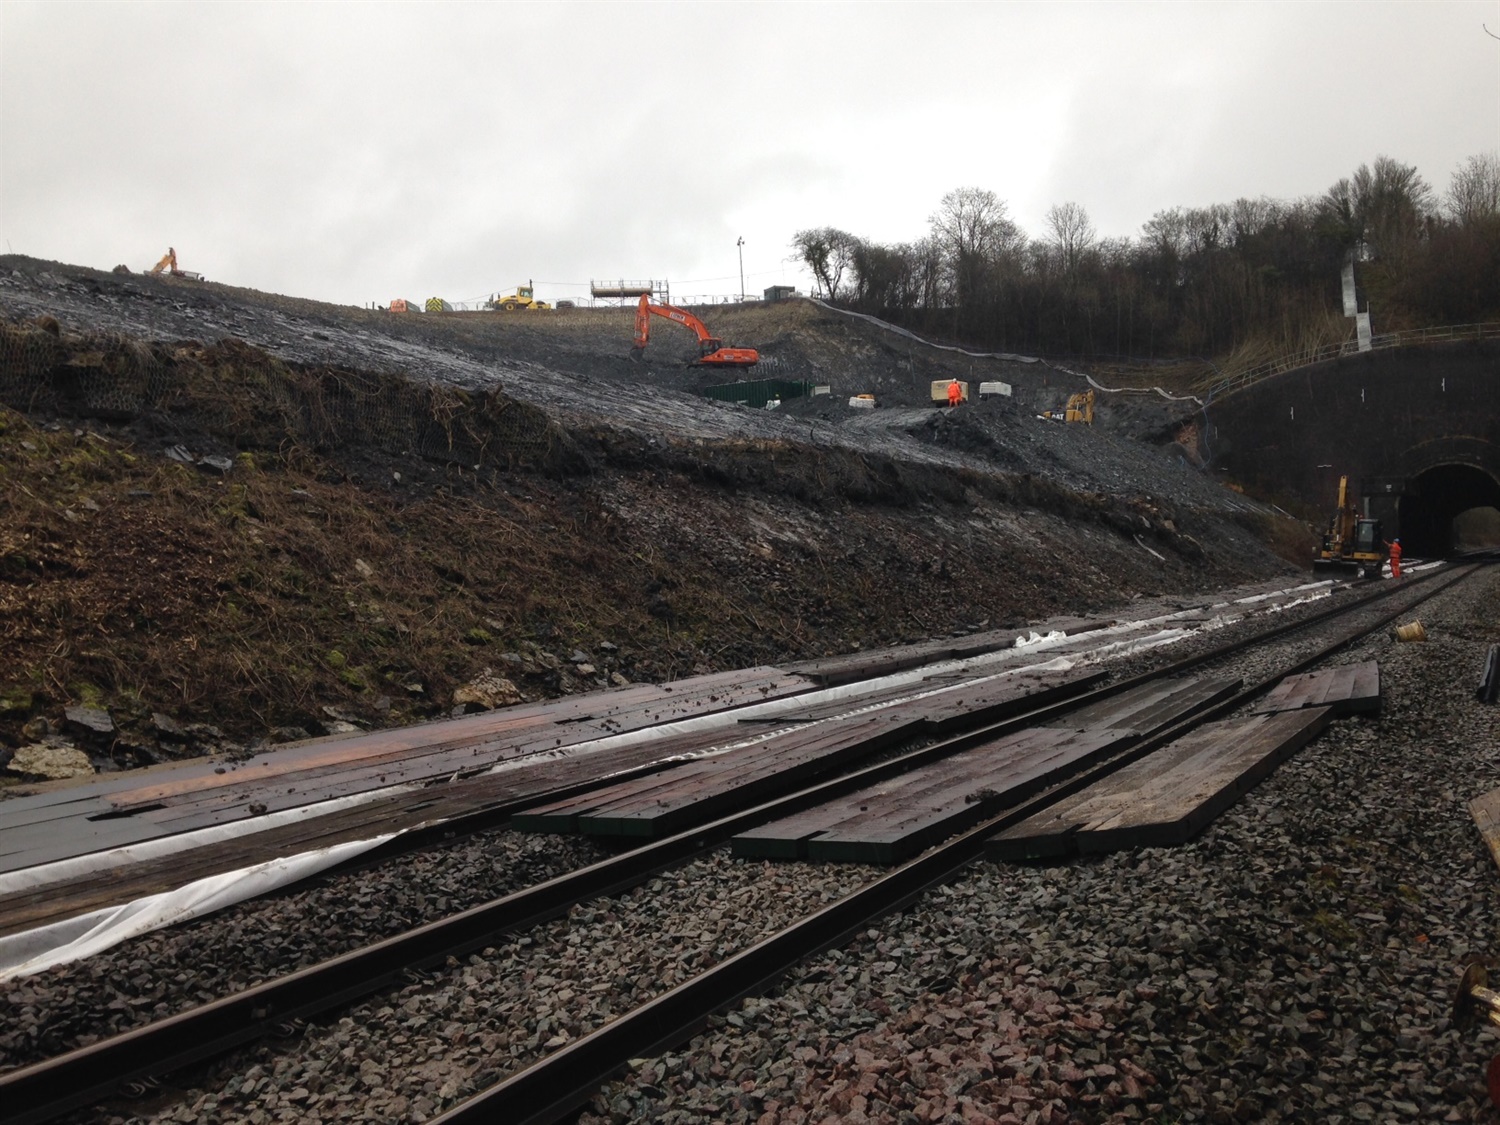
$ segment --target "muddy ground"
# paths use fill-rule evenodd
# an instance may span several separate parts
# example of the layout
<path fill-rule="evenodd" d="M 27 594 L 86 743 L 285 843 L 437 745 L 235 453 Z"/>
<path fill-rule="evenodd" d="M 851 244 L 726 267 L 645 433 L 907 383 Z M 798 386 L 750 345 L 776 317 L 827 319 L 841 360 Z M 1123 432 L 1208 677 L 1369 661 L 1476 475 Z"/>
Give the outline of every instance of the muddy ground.
<path fill-rule="evenodd" d="M 1195 468 L 1194 404 L 1148 392 L 1101 396 L 1093 428 L 1038 419 L 1086 384 L 1081 374 L 1051 364 L 944 352 L 807 301 L 711 310 L 709 325 L 729 342 L 761 348 L 766 375 L 830 385 L 832 393 L 764 411 L 710 401 L 692 392 L 725 376 L 691 367 L 693 337 L 663 322 L 641 364 L 629 360 L 630 310 L 402 316 L 233 289 L 0 257 L 0 636 L 0 759 L 37 740 L 75 740 L 102 769 L 339 728 L 398 724 L 480 705 L 841 651 L 1065 613 L 1101 612 L 1141 595 L 1191 591 L 1293 571 L 1309 550 L 1308 528 Z M 448 428 L 440 449 L 410 428 L 364 428 L 357 411 L 314 426 L 354 386 Z M 946 411 L 926 404 L 931 379 L 1008 381 L 1015 395 Z M 83 705 L 108 711 L 115 729 L 91 733 L 65 710 Z M 456 693 L 479 677 L 496 689 L 481 703 Z M 875 411 L 846 405 L 858 393 L 877 395 Z M 137 402 L 122 392 L 137 382 L 157 389 Z"/>

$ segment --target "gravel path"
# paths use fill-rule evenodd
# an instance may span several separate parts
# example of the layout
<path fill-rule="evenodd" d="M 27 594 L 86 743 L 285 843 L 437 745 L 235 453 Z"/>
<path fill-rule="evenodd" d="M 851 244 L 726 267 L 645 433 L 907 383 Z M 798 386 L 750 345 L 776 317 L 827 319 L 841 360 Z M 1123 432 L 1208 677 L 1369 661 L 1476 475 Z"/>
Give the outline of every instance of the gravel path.
<path fill-rule="evenodd" d="M 1046 1122 L 1107 1120 L 1389 1122 L 1500 1120 L 1483 1096 L 1483 1067 L 1500 1044 L 1493 1032 L 1457 1032 L 1447 1022 L 1452 993 L 1465 958 L 1488 954 L 1500 912 L 1500 879 L 1465 809 L 1466 800 L 1500 783 L 1500 714 L 1472 699 L 1486 645 L 1500 639 L 1500 570 L 1492 568 L 1420 608 L 1430 642 L 1396 645 L 1383 633 L 1345 652 L 1335 662 L 1381 661 L 1386 701 L 1381 716 L 1341 720 L 1187 847 L 1138 851 L 1051 866 L 978 864 L 964 877 L 798 972 L 770 999 L 751 999 L 683 1051 L 650 1061 L 600 1094 L 582 1121 L 949 1121 Z"/>

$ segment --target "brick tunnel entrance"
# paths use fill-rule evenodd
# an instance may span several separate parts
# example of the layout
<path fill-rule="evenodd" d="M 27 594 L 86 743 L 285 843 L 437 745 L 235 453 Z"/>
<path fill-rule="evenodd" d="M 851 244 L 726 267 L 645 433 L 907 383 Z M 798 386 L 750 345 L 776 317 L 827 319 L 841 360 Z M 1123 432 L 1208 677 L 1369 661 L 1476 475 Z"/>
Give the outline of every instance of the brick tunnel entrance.
<path fill-rule="evenodd" d="M 1500 509 L 1500 482 L 1484 471 L 1469 465 L 1445 464 L 1428 469 L 1412 480 L 1409 492 L 1400 498 L 1398 507 L 1400 536 L 1405 554 L 1416 557 L 1441 557 L 1453 552 L 1455 537 L 1454 521 L 1461 514 L 1472 509 L 1491 508 Z"/>

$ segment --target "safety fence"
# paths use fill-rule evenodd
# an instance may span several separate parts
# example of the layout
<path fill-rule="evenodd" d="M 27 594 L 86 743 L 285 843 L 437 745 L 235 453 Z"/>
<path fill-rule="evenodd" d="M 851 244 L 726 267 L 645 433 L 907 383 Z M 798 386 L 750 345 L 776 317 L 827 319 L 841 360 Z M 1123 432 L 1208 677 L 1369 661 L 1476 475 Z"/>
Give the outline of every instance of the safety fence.
<path fill-rule="evenodd" d="M 65 334 L 52 320 L 37 324 L 0 321 L 0 402 L 24 413 L 128 421 L 148 415 L 170 418 L 176 428 L 201 432 L 234 449 L 278 450 L 290 443 L 325 453 L 363 447 L 398 455 L 410 454 L 476 468 L 546 460 L 557 448 L 561 434 L 541 410 L 497 393 L 416 381 L 400 374 L 377 374 L 289 364 L 231 338 L 215 345 L 162 345 L 110 333 Z"/>
<path fill-rule="evenodd" d="M 1360 350 L 1358 340 L 1345 340 L 1302 350 L 1240 372 L 1205 381 L 1200 386 L 1206 397 L 1217 398 L 1265 379 L 1288 371 L 1342 357 L 1358 354 Z M 1370 351 L 1447 342 L 1500 340 L 1500 321 L 1468 325 L 1435 327 L 1396 332 L 1373 336 L 1370 342 Z"/>
<path fill-rule="evenodd" d="M 547 309 L 533 309 L 522 306 L 512 310 L 500 306 L 500 299 L 494 297 L 460 300 L 432 297 L 422 301 L 414 299 L 399 299 L 388 303 L 366 303 L 364 307 L 374 311 L 392 312 L 397 315 L 419 315 L 461 313 L 470 314 L 477 313 L 500 315 L 548 314 L 565 317 L 592 311 L 608 313 L 634 315 L 639 298 L 590 297 L 546 299 Z M 760 294 L 715 294 L 689 295 L 673 298 L 665 294 L 658 294 L 652 297 L 654 302 L 684 308 L 712 308 L 733 305 L 758 306 L 767 303 Z"/>

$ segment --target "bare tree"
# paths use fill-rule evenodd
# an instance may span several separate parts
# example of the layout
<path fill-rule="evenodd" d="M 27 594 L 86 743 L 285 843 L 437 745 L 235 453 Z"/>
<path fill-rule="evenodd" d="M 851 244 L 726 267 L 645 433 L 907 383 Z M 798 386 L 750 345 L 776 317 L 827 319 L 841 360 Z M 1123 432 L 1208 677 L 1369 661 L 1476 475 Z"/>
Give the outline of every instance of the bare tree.
<path fill-rule="evenodd" d="M 1020 231 L 1009 218 L 1007 205 L 991 191 L 977 188 L 960 188 L 945 194 L 938 210 L 929 219 L 934 234 L 956 255 L 968 255 L 982 258 L 993 257 L 1019 237 Z"/>
<path fill-rule="evenodd" d="M 1047 224 L 1064 274 L 1071 279 L 1076 278 L 1078 268 L 1083 258 L 1093 247 L 1097 240 L 1097 233 L 1084 207 L 1076 202 L 1067 202 L 1052 207 L 1047 214 Z"/>
<path fill-rule="evenodd" d="M 947 282 L 943 248 L 931 234 L 916 242 L 912 248 L 914 259 L 914 285 L 918 294 L 918 305 L 930 309 L 941 307 L 952 299 L 945 287 Z"/>
<path fill-rule="evenodd" d="M 1454 173 L 1445 202 L 1446 207 L 1453 220 L 1466 227 L 1473 226 L 1500 218 L 1500 153 L 1492 151 L 1468 157 Z"/>
<path fill-rule="evenodd" d="M 1419 238 L 1424 221 L 1433 210 L 1434 200 L 1432 190 L 1415 168 L 1383 155 L 1377 157 L 1373 165 L 1361 165 L 1351 178 L 1338 181 L 1325 196 L 1325 209 L 1352 244 L 1361 241 L 1368 244 L 1374 255 L 1394 267 L 1400 266 L 1409 246 Z"/>
<path fill-rule="evenodd" d="M 983 278 L 1005 253 L 1024 243 L 1022 232 L 1008 216 L 1006 204 L 991 191 L 977 188 L 960 188 L 945 194 L 937 211 L 929 219 L 933 237 L 943 250 L 953 274 L 957 302 L 961 305 L 970 305 L 983 287 Z"/>
<path fill-rule="evenodd" d="M 860 242 L 856 235 L 831 227 L 800 230 L 794 235 L 792 247 L 799 259 L 807 266 L 814 276 L 815 290 L 829 300 L 838 300 L 846 296 L 843 286 L 844 276 L 853 266 Z"/>
<path fill-rule="evenodd" d="M 1287 209 L 1283 202 L 1264 196 L 1255 199 L 1243 198 L 1237 199 L 1229 208 L 1229 231 L 1231 244 L 1238 247 L 1284 217 Z"/>

